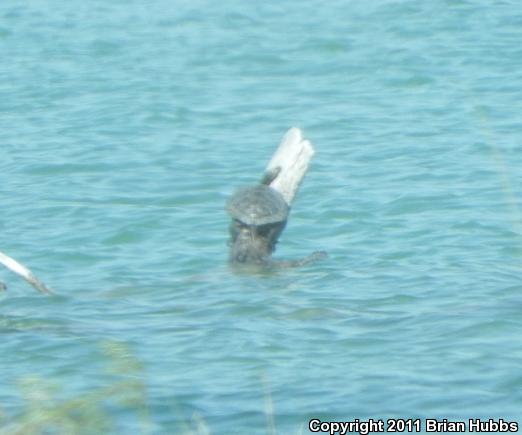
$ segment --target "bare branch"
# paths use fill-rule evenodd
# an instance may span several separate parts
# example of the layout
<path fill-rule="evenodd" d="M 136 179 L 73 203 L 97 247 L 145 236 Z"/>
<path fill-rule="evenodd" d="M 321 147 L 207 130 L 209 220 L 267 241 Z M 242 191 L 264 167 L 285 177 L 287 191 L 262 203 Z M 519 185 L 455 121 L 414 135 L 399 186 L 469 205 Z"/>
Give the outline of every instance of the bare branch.
<path fill-rule="evenodd" d="M 45 294 L 54 294 L 49 287 L 48 287 L 41 281 L 26 267 L 12 258 L 1 252 L 0 253 L 0 262 L 2 264 L 13 272 L 21 277 L 34 287 L 38 291 Z"/>
<path fill-rule="evenodd" d="M 266 168 L 266 173 L 280 169 L 274 179 L 269 185 L 280 193 L 290 206 L 306 173 L 311 160 L 315 152 L 311 142 L 304 138 L 302 132 L 299 128 L 293 127 L 287 131 L 280 144 Z"/>

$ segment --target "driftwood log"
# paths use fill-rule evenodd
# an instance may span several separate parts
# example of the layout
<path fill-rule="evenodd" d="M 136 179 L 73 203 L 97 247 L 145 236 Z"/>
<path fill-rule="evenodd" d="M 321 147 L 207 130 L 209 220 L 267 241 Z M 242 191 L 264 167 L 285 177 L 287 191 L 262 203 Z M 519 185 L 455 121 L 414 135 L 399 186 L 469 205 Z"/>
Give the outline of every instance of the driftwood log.
<path fill-rule="evenodd" d="M 275 177 L 268 185 L 281 194 L 288 205 L 290 207 L 306 174 L 315 151 L 312 144 L 309 140 L 305 139 L 302 132 L 299 128 L 293 127 L 286 132 L 278 148 L 272 157 L 265 170 L 265 175 L 277 174 Z M 279 261 L 277 264 L 281 267 L 299 267 L 325 258 L 329 255 L 323 251 L 316 251 L 306 257 L 296 260 Z"/>
<path fill-rule="evenodd" d="M 5 254 L 0 251 L 0 263 L 13 272 L 24 279 L 30 284 L 38 291 L 45 294 L 51 294 L 53 293 L 49 287 L 48 287 L 33 274 L 28 268 L 12 258 Z M 4 283 L 0 283 L 0 289 L 5 287 Z"/>
<path fill-rule="evenodd" d="M 283 197 L 288 205 L 291 206 L 293 200 L 301 184 L 308 169 L 311 160 L 315 152 L 313 146 L 309 140 L 305 139 L 302 132 L 299 128 L 293 127 L 287 131 L 280 144 L 266 168 L 265 173 L 275 171 L 279 168 L 278 174 L 269 186 L 280 193 Z"/>

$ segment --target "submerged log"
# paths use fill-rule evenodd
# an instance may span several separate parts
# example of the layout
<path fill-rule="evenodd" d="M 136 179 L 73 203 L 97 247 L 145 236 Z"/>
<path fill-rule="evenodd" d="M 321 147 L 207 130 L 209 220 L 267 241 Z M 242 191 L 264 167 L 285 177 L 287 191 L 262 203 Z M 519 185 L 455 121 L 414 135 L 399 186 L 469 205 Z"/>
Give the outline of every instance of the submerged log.
<path fill-rule="evenodd" d="M 24 279 L 30 284 L 37 290 L 42 293 L 47 294 L 54 294 L 49 287 L 48 287 L 41 281 L 26 267 L 12 258 L 1 252 L 0 253 L 0 263 L 13 272 Z M 0 284 L 0 288 L 5 287 L 1 282 Z"/>
<path fill-rule="evenodd" d="M 302 132 L 299 128 L 293 127 L 287 131 L 280 144 L 266 168 L 265 173 L 273 173 L 277 174 L 273 180 L 269 183 L 269 186 L 280 193 L 283 197 L 288 205 L 290 206 L 308 169 L 311 160 L 315 152 L 312 143 L 303 136 Z"/>

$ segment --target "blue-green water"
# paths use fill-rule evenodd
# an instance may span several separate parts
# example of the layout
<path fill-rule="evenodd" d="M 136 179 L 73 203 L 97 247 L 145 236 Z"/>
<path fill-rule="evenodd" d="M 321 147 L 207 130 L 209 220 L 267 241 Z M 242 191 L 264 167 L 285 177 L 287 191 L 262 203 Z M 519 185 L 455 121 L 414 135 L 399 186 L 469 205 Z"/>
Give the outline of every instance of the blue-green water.
<path fill-rule="evenodd" d="M 522 420 L 522 6 L 519 1 L 411 0 L 245 2 L 181 2 L 8 0 L 0 3 L 0 180 L 2 205 L 0 250 L 29 265 L 59 296 L 43 297 L 5 269 L 0 276 L 10 287 L 0 298 L 0 410 L 11 426 L 23 417 L 29 396 L 43 394 L 35 387 L 24 393 L 20 383 L 34 378 L 55 384 L 58 405 L 130 378 L 147 386 L 140 405 L 101 404 L 102 413 L 114 421 L 107 433 L 307 433 L 310 418 L 345 421 L 387 418 L 489 419 Z M 285 131 L 291 126 L 300 126 L 318 151 L 297 199 L 275 257 L 296 259 L 319 249 L 329 251 L 329 259 L 303 268 L 271 274 L 237 274 L 227 266 L 227 224 L 223 204 L 236 187 L 256 181 Z M 113 358 L 103 352 L 107 344 L 126 346 L 125 357 L 142 365 L 133 373 L 107 374 Z M 84 432 L 96 433 L 94 419 Z"/>

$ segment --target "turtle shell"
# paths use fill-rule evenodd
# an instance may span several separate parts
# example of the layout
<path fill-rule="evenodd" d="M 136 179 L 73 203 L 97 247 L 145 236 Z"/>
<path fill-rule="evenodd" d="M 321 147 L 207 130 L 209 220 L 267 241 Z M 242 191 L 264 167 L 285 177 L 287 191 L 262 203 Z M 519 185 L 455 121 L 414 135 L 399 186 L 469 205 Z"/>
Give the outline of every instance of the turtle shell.
<path fill-rule="evenodd" d="M 265 185 L 259 185 L 251 187 L 246 187 L 238 190 L 229 200 L 227 204 L 226 209 L 232 217 L 242 222 L 247 225 L 253 225 L 257 226 L 285 221 L 287 219 L 289 207 L 279 192 Z"/>

